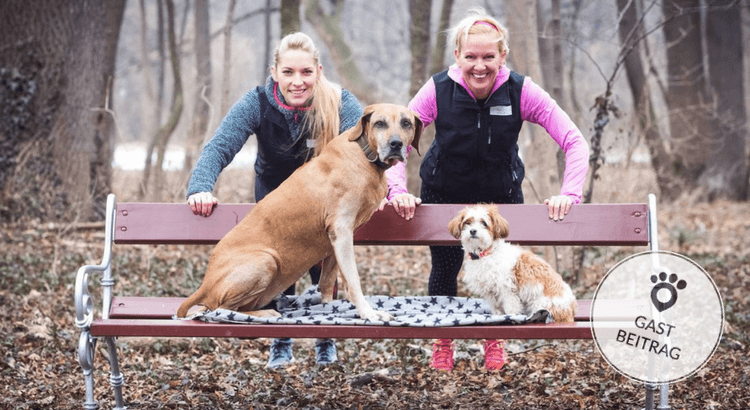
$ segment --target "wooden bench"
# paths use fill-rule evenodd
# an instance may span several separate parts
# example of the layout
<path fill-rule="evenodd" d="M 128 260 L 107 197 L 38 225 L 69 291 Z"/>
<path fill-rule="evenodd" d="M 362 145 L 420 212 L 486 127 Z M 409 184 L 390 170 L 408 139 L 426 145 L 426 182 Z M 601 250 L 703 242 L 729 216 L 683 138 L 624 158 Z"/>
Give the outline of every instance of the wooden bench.
<path fill-rule="evenodd" d="M 186 204 L 150 203 L 116 203 L 114 194 L 107 198 L 107 214 L 103 260 L 101 264 L 84 266 L 79 269 L 75 286 L 76 324 L 81 330 L 78 352 L 86 383 L 86 400 L 83 408 L 98 408 L 94 396 L 94 355 L 96 342 L 103 339 L 109 350 L 111 369 L 110 383 L 113 387 L 117 410 L 124 408 L 122 393 L 124 378 L 119 368 L 115 341 L 117 337 L 161 337 L 314 338 L 437 339 L 591 339 L 590 314 L 591 300 L 580 300 L 575 323 L 433 327 L 358 326 L 348 325 L 292 325 L 278 324 L 248 325 L 179 320 L 172 319 L 183 298 L 149 297 L 128 294 L 126 288 L 114 293 L 115 280 L 111 265 L 113 246 L 117 244 L 215 244 L 253 208 L 254 204 L 220 204 L 209 218 L 194 215 Z M 655 197 L 650 195 L 647 203 L 625 204 L 586 204 L 574 206 L 562 222 L 554 222 L 549 219 L 545 205 L 499 205 L 500 213 L 510 222 L 511 232 L 507 241 L 521 245 L 646 246 L 656 251 Z M 449 233 L 446 225 L 465 205 L 426 205 L 419 206 L 413 220 L 407 222 L 389 208 L 381 212 L 376 212 L 368 223 L 358 229 L 354 238 L 356 245 L 460 245 Z M 93 299 L 88 290 L 90 276 L 101 277 L 102 306 L 97 317 Z"/>

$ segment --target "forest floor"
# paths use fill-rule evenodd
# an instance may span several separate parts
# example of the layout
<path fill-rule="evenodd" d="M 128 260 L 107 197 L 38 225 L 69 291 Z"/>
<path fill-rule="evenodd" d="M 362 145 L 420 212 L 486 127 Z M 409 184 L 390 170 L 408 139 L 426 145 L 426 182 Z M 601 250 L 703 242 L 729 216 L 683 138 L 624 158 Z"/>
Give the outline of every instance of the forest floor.
<path fill-rule="evenodd" d="M 129 409 L 541 409 L 642 409 L 645 399 L 644 387 L 615 372 L 599 354 L 593 341 L 508 340 L 509 363 L 501 372 L 485 372 L 479 343 L 459 340 L 456 367 L 450 374 L 430 369 L 431 340 L 337 340 L 339 363 L 326 367 L 315 366 L 312 339 L 295 340 L 295 363 L 278 371 L 265 369 L 270 340 L 201 339 L 138 339 L 118 339 L 122 370 L 125 376 L 124 398 Z M 103 248 L 103 230 L 54 225 L 41 220 L 28 225 L 0 225 L 0 340 L 3 356 L 0 365 L 0 409 L 81 409 L 84 399 L 84 379 L 77 359 L 78 331 L 74 323 L 73 287 L 78 266 L 100 262 Z M 721 293 L 726 316 L 724 337 L 707 365 L 694 375 L 669 387 L 672 409 L 750 409 L 750 247 L 750 203 L 718 202 L 711 204 L 659 204 L 660 248 L 684 254 L 700 264 L 712 277 Z M 185 296 L 191 293 L 200 283 L 211 248 L 206 246 L 117 246 L 113 262 L 118 289 L 128 288 L 133 295 Z M 365 294 L 425 295 L 429 270 L 429 253 L 426 247 L 362 247 L 358 247 L 356 255 Z M 589 249 L 583 269 L 575 276 L 569 266 L 569 250 L 560 250 L 558 265 L 579 298 L 590 298 L 603 275 L 623 257 L 642 250 L 633 248 Z M 100 408 L 112 408 L 113 402 L 105 350 L 101 344 L 97 347 L 95 386 Z M 642 202 L 646 198 L 639 196 L 606 198 L 600 202 Z M 132 187 L 123 175 L 116 175 L 115 187 Z M 134 200 L 121 188 L 118 200 Z M 249 201 L 249 197 L 230 198 L 226 202 Z"/>

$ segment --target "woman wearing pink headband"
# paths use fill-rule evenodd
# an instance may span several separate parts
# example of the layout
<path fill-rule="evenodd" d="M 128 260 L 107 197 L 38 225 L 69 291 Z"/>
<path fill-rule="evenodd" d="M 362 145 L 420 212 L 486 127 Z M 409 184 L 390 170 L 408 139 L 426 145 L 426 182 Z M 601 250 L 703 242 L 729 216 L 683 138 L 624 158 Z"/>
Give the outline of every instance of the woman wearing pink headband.
<path fill-rule="evenodd" d="M 579 204 L 588 167 L 588 145 L 578 128 L 550 96 L 530 79 L 508 69 L 505 65 L 508 52 L 506 29 L 496 20 L 480 9 L 473 9 L 450 33 L 455 46 L 455 64 L 430 79 L 411 100 L 408 107 L 418 114 L 426 127 L 435 123 L 435 140 L 423 159 L 420 170 L 422 182 L 420 199 L 409 194 L 406 188 L 405 165 L 401 163 L 387 171 L 390 190 L 389 196 L 383 204 L 390 203 L 403 218 L 411 219 L 419 203 L 523 203 L 522 181 L 525 173 L 524 166 L 518 154 L 518 136 L 524 121 L 540 124 L 560 146 L 566 156 L 566 169 L 560 194 L 545 199 L 551 220 L 562 220 L 573 204 Z M 432 268 L 428 285 L 430 295 L 457 296 L 457 278 L 463 262 L 464 254 L 460 246 L 431 246 Z M 499 370 L 507 362 L 503 340 L 484 341 L 485 367 L 489 370 Z M 433 347 L 432 367 L 447 371 L 452 370 L 454 347 L 450 340 L 438 340 Z"/>

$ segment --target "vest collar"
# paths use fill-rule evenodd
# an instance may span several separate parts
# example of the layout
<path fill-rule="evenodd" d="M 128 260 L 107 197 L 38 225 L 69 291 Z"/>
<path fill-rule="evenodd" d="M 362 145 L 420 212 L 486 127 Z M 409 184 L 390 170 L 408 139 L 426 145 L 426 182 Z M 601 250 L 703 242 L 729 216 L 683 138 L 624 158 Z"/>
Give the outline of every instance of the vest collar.
<path fill-rule="evenodd" d="M 373 163 L 382 169 L 386 170 L 391 167 L 384 162 L 379 159 L 377 152 L 373 151 L 369 145 L 366 137 L 363 132 L 356 140 L 356 141 L 366 156 L 369 162 Z"/>

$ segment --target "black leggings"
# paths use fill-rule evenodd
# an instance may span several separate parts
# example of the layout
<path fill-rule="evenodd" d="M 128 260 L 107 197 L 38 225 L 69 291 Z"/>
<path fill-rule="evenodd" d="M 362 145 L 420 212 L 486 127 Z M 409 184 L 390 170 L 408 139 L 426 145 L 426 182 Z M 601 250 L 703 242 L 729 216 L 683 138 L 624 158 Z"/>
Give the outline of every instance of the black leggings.
<path fill-rule="evenodd" d="M 457 296 L 457 277 L 463 264 L 464 254 L 462 246 L 430 246 L 432 268 L 430 274 L 428 286 L 429 296 Z M 421 191 L 422 203 L 445 204 L 495 203 L 504 203 L 509 201 L 493 199 L 489 196 L 477 195 L 473 193 L 477 190 L 469 189 L 465 192 L 454 194 L 447 194 L 422 184 Z M 524 203 L 522 194 L 519 190 L 509 202 Z"/>
<path fill-rule="evenodd" d="M 462 246 L 430 246 L 431 260 L 431 270 L 428 285 L 428 291 L 430 296 L 457 296 L 457 277 L 462 266 L 464 256 Z M 423 183 L 421 190 L 421 195 L 422 203 L 434 203 L 439 204 L 462 203 L 467 201 L 455 201 L 447 196 L 435 190 L 429 188 Z"/>

